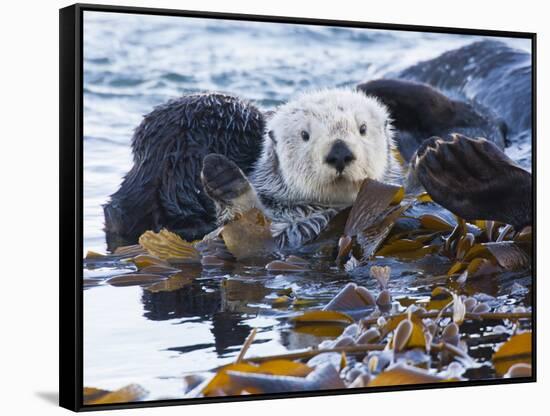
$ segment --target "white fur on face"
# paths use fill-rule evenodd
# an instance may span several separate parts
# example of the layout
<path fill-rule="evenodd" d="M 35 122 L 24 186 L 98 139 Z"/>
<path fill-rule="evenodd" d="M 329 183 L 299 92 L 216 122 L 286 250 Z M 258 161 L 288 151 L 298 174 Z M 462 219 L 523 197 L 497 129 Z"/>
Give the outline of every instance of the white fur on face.
<path fill-rule="evenodd" d="M 381 180 L 387 174 L 390 148 L 393 144 L 389 113 L 384 105 L 374 98 L 357 91 L 341 89 L 330 89 L 304 94 L 280 107 L 269 121 L 267 126 L 274 140 L 266 136 L 266 146 L 274 148 L 279 160 L 281 173 L 285 182 L 293 194 L 288 196 L 294 200 L 315 203 L 321 203 L 337 206 L 349 205 L 354 201 L 362 181 L 366 178 Z M 344 142 L 353 154 L 354 160 L 340 173 L 324 161 L 337 140 Z M 360 126 L 366 124 L 366 135 L 360 135 Z M 302 137 L 302 130 L 310 136 L 306 142 Z"/>

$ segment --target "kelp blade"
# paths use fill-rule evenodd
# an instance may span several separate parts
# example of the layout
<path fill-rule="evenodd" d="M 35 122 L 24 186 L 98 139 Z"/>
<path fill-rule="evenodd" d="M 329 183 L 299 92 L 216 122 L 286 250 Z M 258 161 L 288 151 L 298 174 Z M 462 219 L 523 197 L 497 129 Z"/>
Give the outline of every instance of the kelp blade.
<path fill-rule="evenodd" d="M 156 233 L 152 231 L 147 231 L 139 237 L 139 244 L 152 255 L 164 260 L 173 259 L 181 261 L 197 262 L 201 260 L 198 252 L 195 248 L 192 243 L 187 242 L 177 235 L 163 228 L 160 232 Z"/>

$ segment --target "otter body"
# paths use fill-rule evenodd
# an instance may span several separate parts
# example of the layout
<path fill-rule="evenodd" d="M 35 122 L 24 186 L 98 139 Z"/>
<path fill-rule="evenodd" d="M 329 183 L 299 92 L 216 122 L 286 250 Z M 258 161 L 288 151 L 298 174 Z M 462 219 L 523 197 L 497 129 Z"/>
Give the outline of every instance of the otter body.
<path fill-rule="evenodd" d="M 483 137 L 494 143 L 502 149 L 505 145 L 507 128 L 505 122 L 499 118 L 488 109 L 474 102 L 464 102 L 451 99 L 429 85 L 410 81 L 394 79 L 379 79 L 358 85 L 357 89 L 368 95 L 377 97 L 387 106 L 394 121 L 394 126 L 396 130 L 396 143 L 404 159 L 409 161 L 416 150 L 426 138 L 437 136 L 450 140 L 453 133 L 458 133 L 471 137 Z"/>
<path fill-rule="evenodd" d="M 518 140 L 521 133 L 527 133 L 530 137 L 532 126 L 532 57 L 531 53 L 510 47 L 503 42 L 492 40 L 482 40 L 444 53 L 433 59 L 421 62 L 403 70 L 398 76 L 400 78 L 428 84 L 444 92 L 481 105 L 492 110 L 505 122 L 508 128 L 508 140 L 513 143 Z"/>
<path fill-rule="evenodd" d="M 350 90 L 334 89 L 304 94 L 277 109 L 268 121 L 262 153 L 248 178 L 226 156 L 212 155 L 205 158 L 202 176 L 204 188 L 216 203 L 219 223 L 223 223 L 252 208 L 260 208 L 272 221 L 272 232 L 280 248 L 300 246 L 316 238 L 338 211 L 353 204 L 364 178 L 369 178 L 384 181 L 394 181 L 400 177 L 399 166 L 394 157 L 393 131 L 387 109 L 378 100 Z"/>
<path fill-rule="evenodd" d="M 203 159 L 209 153 L 221 153 L 227 155 L 246 173 L 250 172 L 262 149 L 262 138 L 265 122 L 263 114 L 254 106 L 236 97 L 219 94 L 190 94 L 157 107 L 147 115 L 136 129 L 132 140 L 133 166 L 124 179 L 119 189 L 104 207 L 107 247 L 112 250 L 121 245 L 136 243 L 140 235 L 147 230 L 159 230 L 164 227 L 173 231 L 190 241 L 199 239 L 216 227 L 216 215 L 213 202 L 203 191 L 199 177 Z"/>

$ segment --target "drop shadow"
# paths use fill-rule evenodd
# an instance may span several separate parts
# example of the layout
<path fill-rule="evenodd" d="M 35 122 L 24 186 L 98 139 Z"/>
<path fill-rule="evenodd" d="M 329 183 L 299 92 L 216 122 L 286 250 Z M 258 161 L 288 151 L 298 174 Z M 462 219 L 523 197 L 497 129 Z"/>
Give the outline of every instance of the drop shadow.
<path fill-rule="evenodd" d="M 49 391 L 47 392 L 35 392 L 36 395 L 45 401 L 53 405 L 58 406 L 59 404 L 59 395 L 57 391 L 53 392 L 54 391 Z"/>

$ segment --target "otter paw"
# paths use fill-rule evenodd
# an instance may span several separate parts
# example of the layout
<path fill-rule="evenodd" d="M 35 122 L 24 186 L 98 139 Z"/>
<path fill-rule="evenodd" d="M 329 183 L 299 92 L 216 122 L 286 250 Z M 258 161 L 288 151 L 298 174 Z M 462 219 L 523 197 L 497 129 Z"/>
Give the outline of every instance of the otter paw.
<path fill-rule="evenodd" d="M 233 162 L 224 156 L 217 154 L 209 154 L 203 160 L 203 165 L 201 173 L 201 181 L 206 192 L 213 200 L 227 204 L 243 195 L 251 189 L 251 185 L 246 177 L 239 167 Z"/>
<path fill-rule="evenodd" d="M 531 222 L 532 183 L 531 174 L 517 165 L 494 144 L 484 139 L 472 139 L 455 133 L 450 141 L 434 137 L 424 141 L 413 158 L 412 166 L 418 179 L 434 201 L 466 220 L 484 219 L 504 222 L 518 228 Z"/>

